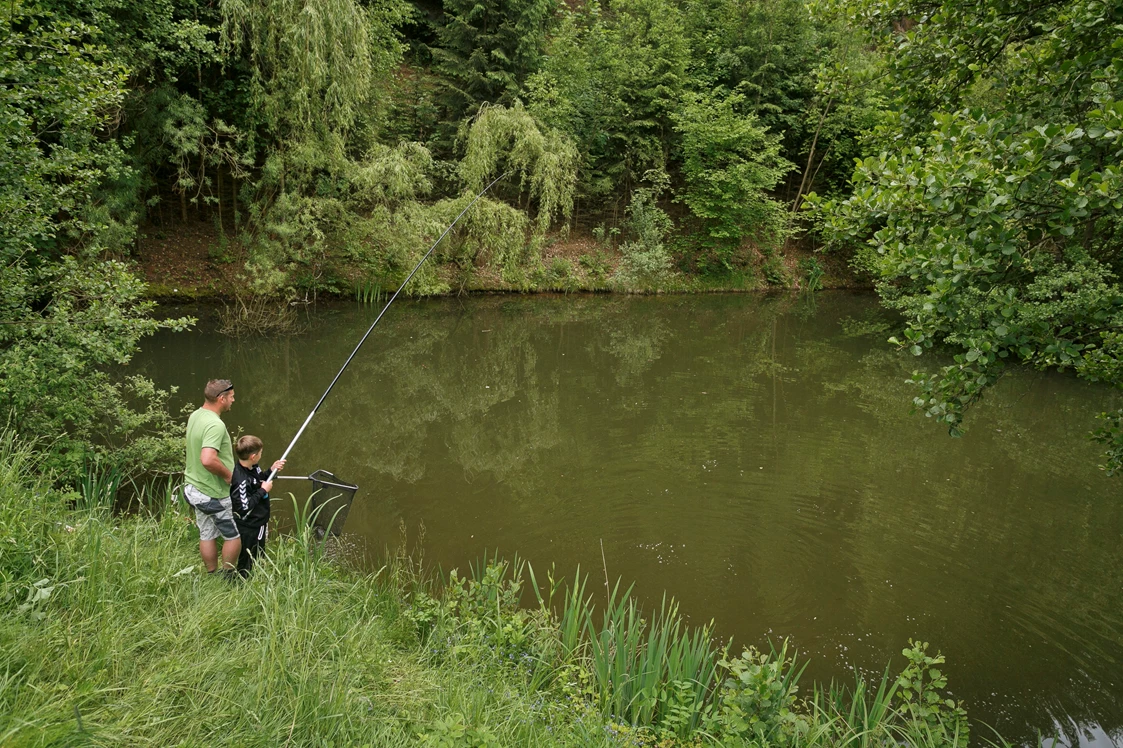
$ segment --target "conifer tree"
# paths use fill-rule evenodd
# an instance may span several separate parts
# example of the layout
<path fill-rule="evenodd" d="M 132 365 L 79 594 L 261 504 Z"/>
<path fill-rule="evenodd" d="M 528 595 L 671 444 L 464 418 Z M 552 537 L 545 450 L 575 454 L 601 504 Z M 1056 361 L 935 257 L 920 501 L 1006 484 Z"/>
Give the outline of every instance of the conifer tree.
<path fill-rule="evenodd" d="M 432 50 L 436 69 L 441 75 L 441 100 L 451 121 L 475 114 L 481 104 L 511 105 L 528 76 L 537 70 L 545 45 L 546 34 L 554 19 L 558 4 L 555 0 L 446 0 L 444 24 L 438 29 L 439 47 Z"/>

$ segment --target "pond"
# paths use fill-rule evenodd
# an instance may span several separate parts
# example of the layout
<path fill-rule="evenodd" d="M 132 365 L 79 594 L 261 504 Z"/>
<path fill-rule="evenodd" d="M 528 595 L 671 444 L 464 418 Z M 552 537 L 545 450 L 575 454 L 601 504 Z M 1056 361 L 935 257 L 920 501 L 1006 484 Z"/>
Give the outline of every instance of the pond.
<path fill-rule="evenodd" d="M 899 671 L 910 636 L 946 654 L 950 687 L 972 715 L 1014 740 L 1033 745 L 1037 732 L 1059 732 L 1073 744 L 1110 745 L 1123 737 L 1123 506 L 1120 481 L 1096 469 L 1101 455 L 1087 437 L 1097 412 L 1120 405 L 1115 393 L 1059 374 L 1012 373 L 970 414 L 967 435 L 955 440 L 931 420 L 909 413 L 914 390 L 905 382 L 919 361 L 886 345 L 890 321 L 870 295 L 833 292 L 816 296 L 498 297 L 398 301 L 386 315 L 293 450 L 286 474 L 326 469 L 361 486 L 345 528 L 376 553 L 397 544 L 402 525 L 432 565 L 463 568 L 492 548 L 571 575 L 578 566 L 596 579 L 623 577 L 647 604 L 656 606 L 665 590 L 697 624 L 713 618 L 720 636 L 755 645 L 785 635 L 811 663 L 804 677 L 852 681 L 854 668 L 879 674 L 889 661 Z M 231 377 L 238 391 L 227 425 L 264 438 L 266 462 L 278 457 L 380 309 L 342 304 L 309 311 L 306 332 L 282 338 L 233 339 L 216 335 L 206 315 L 195 331 L 151 338 L 131 367 L 179 389 L 173 405 L 201 402 L 202 385 L 211 377 Z"/>

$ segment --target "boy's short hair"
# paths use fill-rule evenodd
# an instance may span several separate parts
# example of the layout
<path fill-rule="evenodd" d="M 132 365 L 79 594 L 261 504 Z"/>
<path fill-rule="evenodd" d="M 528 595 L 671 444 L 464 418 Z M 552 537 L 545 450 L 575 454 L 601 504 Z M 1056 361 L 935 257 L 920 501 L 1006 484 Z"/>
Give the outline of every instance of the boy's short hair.
<path fill-rule="evenodd" d="M 261 439 L 253 435 L 243 435 L 237 440 L 236 447 L 236 452 L 239 459 L 247 459 L 262 449 L 263 443 Z"/>
<path fill-rule="evenodd" d="M 207 384 L 204 391 L 205 400 L 209 403 L 215 402 L 220 395 L 232 389 L 233 385 L 231 381 L 226 379 L 210 379 Z"/>

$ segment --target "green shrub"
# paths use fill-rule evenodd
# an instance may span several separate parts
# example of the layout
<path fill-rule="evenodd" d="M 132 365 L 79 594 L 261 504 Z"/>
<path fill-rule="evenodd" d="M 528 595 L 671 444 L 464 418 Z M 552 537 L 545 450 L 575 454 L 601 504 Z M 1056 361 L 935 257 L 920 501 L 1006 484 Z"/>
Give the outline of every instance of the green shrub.
<path fill-rule="evenodd" d="M 713 252 L 717 266 L 729 272 L 740 263 L 736 255 L 747 238 L 767 250 L 778 246 L 788 230 L 787 209 L 769 194 L 793 165 L 780 156 L 780 138 L 760 125 L 754 115 L 744 113 L 748 106 L 743 95 L 707 94 L 686 95 L 682 110 L 675 117 L 676 129 L 682 137 L 683 169 L 686 184 L 678 199 L 685 203 L 702 225 L 700 244 Z"/>
<path fill-rule="evenodd" d="M 797 710 L 798 681 L 806 665 L 797 668 L 794 655 L 788 656 L 788 642 L 785 641 L 780 650 L 764 654 L 753 648 L 745 649 L 739 658 L 721 660 L 720 665 L 727 675 L 716 696 L 713 710 L 707 714 L 706 727 L 713 733 L 757 742 L 762 745 L 779 746 L 798 744 L 798 739 L 808 731 L 811 721 L 808 715 Z"/>
<path fill-rule="evenodd" d="M 938 667 L 946 661 L 938 652 L 934 657 L 927 653 L 928 643 L 909 640 L 909 647 L 901 651 L 909 663 L 895 682 L 903 703 L 901 712 L 909 717 L 912 732 L 925 735 L 933 744 L 953 748 L 967 745 L 969 736 L 969 725 L 966 712 L 961 704 L 945 696 L 943 692 L 947 686 L 947 678 Z"/>
<path fill-rule="evenodd" d="M 603 283 L 608 277 L 611 268 L 609 258 L 601 251 L 597 250 L 591 253 L 582 254 L 578 259 L 578 263 L 585 271 L 591 283 L 595 285 Z"/>
<path fill-rule="evenodd" d="M 788 280 L 788 276 L 780 254 L 774 251 L 766 252 L 765 260 L 761 269 L 765 279 L 770 285 L 783 286 L 787 284 Z"/>
<path fill-rule="evenodd" d="M 546 265 L 540 268 L 535 274 L 533 279 L 540 289 L 547 290 L 573 291 L 580 287 L 580 279 L 577 275 L 571 261 L 563 257 L 555 257 Z"/>
<path fill-rule="evenodd" d="M 627 208 L 627 217 L 624 223 L 625 235 L 629 237 L 620 247 L 622 260 L 616 274 L 616 281 L 627 287 L 645 287 L 656 286 L 667 279 L 671 266 L 671 256 L 665 245 L 666 240 L 673 227 L 670 217 L 657 205 L 657 198 L 666 182 L 665 175 L 656 182 L 656 187 L 636 189 Z"/>

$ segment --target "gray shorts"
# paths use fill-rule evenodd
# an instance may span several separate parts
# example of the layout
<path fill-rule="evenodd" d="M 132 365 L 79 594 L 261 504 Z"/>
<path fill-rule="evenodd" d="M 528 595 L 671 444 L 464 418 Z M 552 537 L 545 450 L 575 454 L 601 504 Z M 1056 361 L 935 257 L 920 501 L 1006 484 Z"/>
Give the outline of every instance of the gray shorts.
<path fill-rule="evenodd" d="M 185 499 L 196 509 L 196 522 L 199 529 L 201 542 L 215 540 L 220 536 L 226 540 L 232 540 L 240 537 L 233 519 L 231 500 L 229 496 L 219 499 L 213 498 L 203 493 L 190 484 L 184 484 L 184 491 Z"/>

